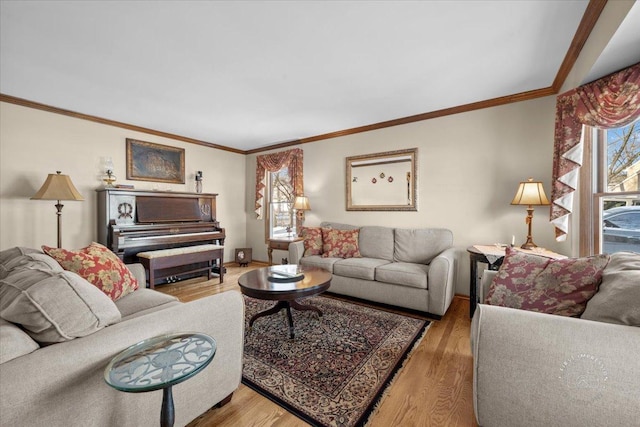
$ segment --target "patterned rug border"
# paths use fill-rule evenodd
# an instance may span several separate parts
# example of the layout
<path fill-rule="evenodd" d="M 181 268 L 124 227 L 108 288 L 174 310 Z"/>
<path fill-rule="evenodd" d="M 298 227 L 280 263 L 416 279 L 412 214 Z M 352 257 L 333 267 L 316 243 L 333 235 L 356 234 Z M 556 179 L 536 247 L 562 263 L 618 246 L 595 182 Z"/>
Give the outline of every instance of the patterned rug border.
<path fill-rule="evenodd" d="M 375 398 L 371 401 L 361 416 L 354 425 L 354 427 L 365 426 L 369 423 L 370 419 L 378 410 L 383 400 L 388 394 L 390 386 L 392 385 L 410 357 L 424 338 L 433 322 L 424 316 L 402 312 L 348 298 L 342 298 L 334 294 L 324 294 L 319 297 L 337 300 L 355 305 L 362 306 L 381 311 L 421 320 L 425 322 L 416 333 L 407 347 L 407 351 L 398 360 L 394 367 L 390 370 L 386 380 L 380 386 Z M 245 377 L 243 372 L 241 383 L 273 402 L 312 426 L 317 427 L 322 427 L 323 425 L 306 414 L 298 410 L 281 399 L 265 390 Z"/>

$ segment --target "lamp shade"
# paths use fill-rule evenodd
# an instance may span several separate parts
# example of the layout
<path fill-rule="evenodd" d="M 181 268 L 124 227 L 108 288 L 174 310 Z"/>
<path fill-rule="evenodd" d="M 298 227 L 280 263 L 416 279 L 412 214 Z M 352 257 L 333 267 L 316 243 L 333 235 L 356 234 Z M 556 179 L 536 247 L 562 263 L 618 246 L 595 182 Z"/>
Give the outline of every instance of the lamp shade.
<path fill-rule="evenodd" d="M 309 202 L 308 197 L 304 196 L 296 196 L 295 201 L 294 199 L 294 204 L 293 208 L 297 210 L 311 210 Z"/>
<path fill-rule="evenodd" d="M 520 182 L 516 194 L 511 203 L 511 205 L 549 205 L 550 203 L 545 194 L 542 183 L 538 181 L 533 181 L 533 178 L 529 178 L 527 182 Z"/>
<path fill-rule="evenodd" d="M 70 200 L 81 201 L 85 199 L 83 197 L 78 191 L 72 182 L 69 176 L 61 174 L 61 171 L 57 171 L 57 174 L 49 174 L 41 188 L 31 199 L 34 200 Z"/>

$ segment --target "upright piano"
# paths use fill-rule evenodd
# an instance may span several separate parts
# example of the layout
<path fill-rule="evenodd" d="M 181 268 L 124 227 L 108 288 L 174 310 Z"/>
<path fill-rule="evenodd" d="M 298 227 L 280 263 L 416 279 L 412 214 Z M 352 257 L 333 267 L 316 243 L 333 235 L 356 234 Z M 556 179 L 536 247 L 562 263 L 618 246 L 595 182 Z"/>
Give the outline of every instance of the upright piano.
<path fill-rule="evenodd" d="M 225 230 L 221 228 L 216 216 L 216 194 L 209 193 L 166 192 L 110 188 L 98 189 L 98 241 L 114 252 L 126 263 L 137 262 L 136 254 L 140 252 L 206 244 L 224 244 Z M 175 277 L 179 276 L 182 270 L 186 271 L 186 268 L 176 268 Z M 222 259 L 218 268 L 222 268 Z"/>

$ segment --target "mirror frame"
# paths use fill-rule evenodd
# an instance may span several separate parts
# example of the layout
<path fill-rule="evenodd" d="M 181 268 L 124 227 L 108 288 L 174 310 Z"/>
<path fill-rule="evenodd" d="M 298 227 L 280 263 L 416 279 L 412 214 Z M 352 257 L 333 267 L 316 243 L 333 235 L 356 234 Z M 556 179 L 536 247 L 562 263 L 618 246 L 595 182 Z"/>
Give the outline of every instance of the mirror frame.
<path fill-rule="evenodd" d="M 348 157 L 346 159 L 346 211 L 417 211 L 417 148 L 406 149 Z M 351 186 L 352 180 L 352 168 L 354 164 L 365 162 L 372 164 L 381 164 L 398 162 L 400 158 L 406 158 L 409 157 L 411 162 L 411 190 L 410 188 L 411 203 L 404 205 L 385 204 L 371 205 L 354 205 L 352 201 L 352 190 Z"/>

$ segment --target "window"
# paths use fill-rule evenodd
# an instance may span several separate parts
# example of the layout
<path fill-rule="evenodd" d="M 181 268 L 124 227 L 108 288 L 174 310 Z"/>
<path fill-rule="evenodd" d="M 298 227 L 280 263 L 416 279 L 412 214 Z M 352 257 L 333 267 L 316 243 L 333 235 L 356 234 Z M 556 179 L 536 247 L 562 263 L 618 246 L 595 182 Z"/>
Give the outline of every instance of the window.
<path fill-rule="evenodd" d="M 640 252 L 640 120 L 624 127 L 605 130 L 594 130 L 585 132 L 585 159 L 581 175 L 581 238 L 580 253 L 584 255 L 599 253 L 611 253 L 621 251 L 631 251 Z"/>
<path fill-rule="evenodd" d="M 285 167 L 276 172 L 268 172 L 269 178 L 269 200 L 268 221 L 266 221 L 268 228 L 268 237 L 273 238 L 291 236 L 295 231 L 296 226 L 295 221 L 295 217 L 293 208 L 294 192 L 292 181 L 288 167 Z"/>

